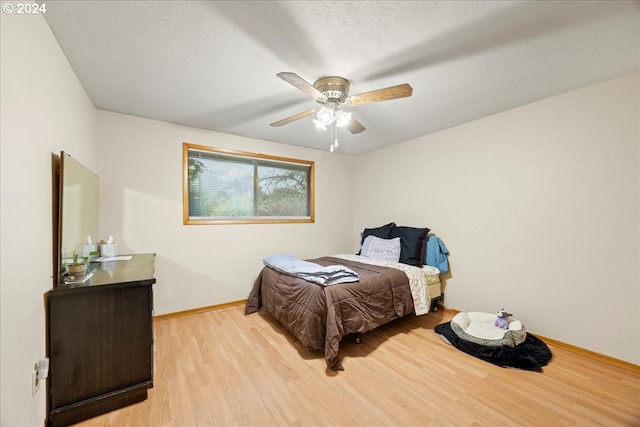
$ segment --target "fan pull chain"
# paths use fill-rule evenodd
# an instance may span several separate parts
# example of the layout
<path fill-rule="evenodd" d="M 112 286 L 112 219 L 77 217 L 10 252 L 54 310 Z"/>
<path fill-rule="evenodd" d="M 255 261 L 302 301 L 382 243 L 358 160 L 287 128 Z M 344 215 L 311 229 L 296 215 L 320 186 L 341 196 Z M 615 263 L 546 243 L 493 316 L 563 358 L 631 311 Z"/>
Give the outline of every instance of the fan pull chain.
<path fill-rule="evenodd" d="M 337 135 L 338 131 L 337 127 L 335 123 L 334 122 L 331 126 L 331 131 L 330 140 L 331 138 L 330 152 L 334 152 L 334 149 L 338 147 L 339 145 L 338 137 Z"/>

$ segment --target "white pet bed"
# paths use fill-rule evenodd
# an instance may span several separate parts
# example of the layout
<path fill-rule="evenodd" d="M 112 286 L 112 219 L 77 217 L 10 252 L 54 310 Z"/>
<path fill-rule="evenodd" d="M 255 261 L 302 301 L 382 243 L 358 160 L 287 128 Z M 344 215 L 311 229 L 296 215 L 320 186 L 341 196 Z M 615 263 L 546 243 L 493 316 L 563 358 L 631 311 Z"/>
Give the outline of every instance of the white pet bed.
<path fill-rule="evenodd" d="M 508 329 L 502 329 L 496 326 L 495 323 L 497 318 L 497 314 L 478 312 L 460 312 L 453 317 L 450 323 L 451 328 L 458 337 L 467 341 L 486 346 L 501 346 L 506 345 L 512 348 L 525 341 L 527 334 L 525 328 L 519 320 L 513 319 L 509 324 Z"/>

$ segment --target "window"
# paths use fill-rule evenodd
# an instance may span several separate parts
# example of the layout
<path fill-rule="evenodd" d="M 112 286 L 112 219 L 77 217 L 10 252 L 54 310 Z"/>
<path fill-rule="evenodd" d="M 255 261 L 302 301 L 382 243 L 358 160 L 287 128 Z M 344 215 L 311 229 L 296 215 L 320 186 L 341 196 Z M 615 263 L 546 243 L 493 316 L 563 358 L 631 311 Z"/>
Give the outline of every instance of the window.
<path fill-rule="evenodd" d="M 273 223 L 314 222 L 314 200 L 313 193 L 314 171 L 314 162 L 250 153 L 227 150 L 183 143 L 183 224 Z"/>

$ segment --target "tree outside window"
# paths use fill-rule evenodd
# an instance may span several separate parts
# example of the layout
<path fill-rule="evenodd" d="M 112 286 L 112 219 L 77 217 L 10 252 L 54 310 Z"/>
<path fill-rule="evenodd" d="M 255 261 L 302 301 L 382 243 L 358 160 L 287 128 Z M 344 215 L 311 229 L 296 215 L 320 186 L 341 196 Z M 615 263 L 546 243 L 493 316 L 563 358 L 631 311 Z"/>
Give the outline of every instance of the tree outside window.
<path fill-rule="evenodd" d="M 184 224 L 199 224 L 281 222 L 313 222 L 313 162 L 251 153 L 239 152 L 184 143 L 183 148 L 183 170 L 184 212 Z"/>

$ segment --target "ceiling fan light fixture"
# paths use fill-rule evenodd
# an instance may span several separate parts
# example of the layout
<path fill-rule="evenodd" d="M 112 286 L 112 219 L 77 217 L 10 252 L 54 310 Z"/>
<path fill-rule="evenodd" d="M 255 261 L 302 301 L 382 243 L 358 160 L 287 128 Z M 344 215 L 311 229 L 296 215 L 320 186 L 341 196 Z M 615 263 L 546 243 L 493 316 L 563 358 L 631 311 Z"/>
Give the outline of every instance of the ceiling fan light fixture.
<path fill-rule="evenodd" d="M 322 107 L 317 113 L 317 119 L 321 122 L 326 126 L 331 124 L 335 119 L 334 112 L 334 110 L 326 107 Z"/>
<path fill-rule="evenodd" d="M 351 116 L 352 116 L 351 112 L 347 112 L 342 110 L 338 110 L 335 115 L 336 119 L 336 125 L 339 127 L 344 127 L 348 126 L 351 120 Z"/>
<path fill-rule="evenodd" d="M 315 81 L 313 85 L 308 82 L 293 72 L 280 72 L 277 76 L 313 99 L 323 107 L 318 110 L 308 110 L 275 122 L 271 126 L 281 126 L 315 114 L 313 122 L 318 129 L 325 131 L 330 127 L 331 133 L 331 143 L 330 150 L 333 151 L 338 145 L 337 132 L 339 127 L 346 127 L 351 134 L 359 134 L 366 129 L 356 118 L 352 118 L 351 112 L 342 111 L 338 107 L 342 105 L 356 106 L 374 103 L 412 96 L 413 88 L 407 83 L 401 84 L 354 95 L 349 95 L 350 84 L 347 79 L 337 76 L 326 76 Z"/>
<path fill-rule="evenodd" d="M 327 129 L 327 125 L 322 121 L 318 119 L 314 119 L 312 120 L 315 125 L 317 129 L 324 131 L 328 130 Z"/>

